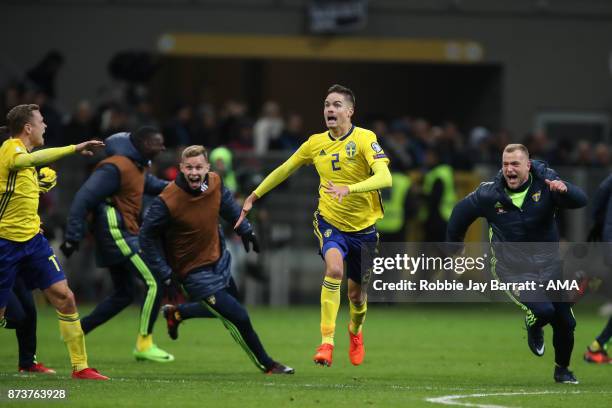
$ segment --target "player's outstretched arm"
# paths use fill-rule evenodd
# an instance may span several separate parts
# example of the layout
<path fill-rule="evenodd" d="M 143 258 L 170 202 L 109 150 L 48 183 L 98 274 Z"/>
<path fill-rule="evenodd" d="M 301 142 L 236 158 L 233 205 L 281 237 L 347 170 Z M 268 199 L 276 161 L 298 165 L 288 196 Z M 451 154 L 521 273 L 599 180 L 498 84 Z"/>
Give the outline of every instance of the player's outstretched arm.
<path fill-rule="evenodd" d="M 302 147 L 280 166 L 271 172 L 251 194 L 247 198 L 244 203 L 240 216 L 234 226 L 234 229 L 237 229 L 245 218 L 248 213 L 252 208 L 254 202 L 258 199 L 281 183 L 308 161 L 307 157 L 303 154 L 304 146 L 307 142 L 302 145 Z"/>
<path fill-rule="evenodd" d="M 85 156 L 91 156 L 94 154 L 94 150 L 101 148 L 105 146 L 104 142 L 97 140 L 90 140 L 77 144 L 75 147 L 75 152 Z"/>
<path fill-rule="evenodd" d="M 42 166 L 51 163 L 75 152 L 90 156 L 93 155 L 93 149 L 103 147 L 105 143 L 95 140 L 91 140 L 77 145 L 72 145 L 63 147 L 43 149 L 31 153 L 25 152 L 17 155 L 11 168 L 14 170 L 20 170 L 29 167 L 33 167 Z"/>

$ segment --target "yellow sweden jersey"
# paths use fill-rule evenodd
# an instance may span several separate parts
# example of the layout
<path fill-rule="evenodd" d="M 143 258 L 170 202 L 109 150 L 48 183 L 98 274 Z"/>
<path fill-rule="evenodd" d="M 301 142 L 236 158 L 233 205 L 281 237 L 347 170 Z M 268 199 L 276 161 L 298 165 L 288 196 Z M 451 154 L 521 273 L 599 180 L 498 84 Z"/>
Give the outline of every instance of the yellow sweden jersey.
<path fill-rule="evenodd" d="M 373 191 L 362 193 L 350 193 L 340 203 L 325 192 L 324 186 L 330 181 L 337 185 L 349 185 L 363 181 L 372 175 L 371 169 L 372 163 L 379 162 L 389 163 L 389 161 L 377 141 L 375 134 L 368 130 L 354 126 L 348 134 L 338 139 L 333 139 L 328 132 L 312 135 L 298 150 L 294 155 L 302 164 L 313 163 L 320 177 L 319 194 L 319 212 L 324 219 L 340 230 L 346 232 L 359 231 L 372 225 L 384 215 L 379 191 Z"/>
<path fill-rule="evenodd" d="M 18 155 L 27 153 L 27 149 L 20 139 L 12 138 L 5 141 L 0 148 L 0 238 L 20 242 L 28 241 L 40 231 L 40 219 L 38 215 L 39 195 L 39 189 L 37 173 L 34 167 L 30 167 L 19 170 L 11 170 Z"/>

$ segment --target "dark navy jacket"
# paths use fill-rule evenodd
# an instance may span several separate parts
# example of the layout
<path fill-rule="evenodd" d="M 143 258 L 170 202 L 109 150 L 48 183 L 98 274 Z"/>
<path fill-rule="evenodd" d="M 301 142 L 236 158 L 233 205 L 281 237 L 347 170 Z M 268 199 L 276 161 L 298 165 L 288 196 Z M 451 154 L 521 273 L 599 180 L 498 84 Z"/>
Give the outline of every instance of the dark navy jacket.
<path fill-rule="evenodd" d="M 96 241 L 96 257 L 98 266 L 103 267 L 114 265 L 122 262 L 138 250 L 138 237 L 128 232 L 125 228 L 120 213 L 112 205 L 110 199 L 120 188 L 121 184 L 120 173 L 116 166 L 107 163 L 97 168 L 89 177 L 76 194 L 70 208 L 65 235 L 66 240 L 79 243 L 83 238 L 86 231 L 86 219 L 89 212 L 93 214 L 92 230 Z M 144 168 L 149 166 L 150 162 L 142 156 L 130 140 L 129 133 L 116 133 L 105 140 L 105 152 L 107 156 L 120 155 L 130 158 L 138 166 Z M 158 195 L 169 182 L 157 178 L 149 173 L 145 175 L 145 194 Z M 109 224 L 109 211 L 114 212 L 119 227 L 111 231 Z M 117 243 L 123 239 L 128 246 L 122 250 Z"/>
<path fill-rule="evenodd" d="M 166 205 L 161 198 L 156 197 L 146 212 L 144 217 L 139 236 L 142 257 L 155 275 L 162 281 L 168 279 L 172 273 L 172 268 L 168 265 L 162 245 L 164 226 L 172 222 L 172 218 Z M 226 248 L 224 236 L 221 227 L 219 231 L 221 247 L 219 259 L 213 264 L 200 266 L 189 272 L 184 281 L 188 281 L 192 277 L 197 275 L 198 279 L 197 285 L 204 288 L 199 290 L 200 296 L 208 296 L 226 287 L 230 278 L 230 256 Z M 219 214 L 222 218 L 233 226 L 240 216 L 241 208 L 235 201 L 231 192 L 223 185 L 219 210 Z M 246 218 L 240 225 L 236 231 L 240 236 L 252 233 L 252 227 Z M 180 172 L 175 183 L 189 193 L 193 194 L 183 180 L 184 176 Z M 184 285 L 190 282 L 183 282 Z"/>
<path fill-rule="evenodd" d="M 601 231 L 601 241 L 605 243 L 602 247 L 604 251 L 604 260 L 607 265 L 612 265 L 612 175 L 609 175 L 599 186 L 594 195 L 592 202 L 592 214 L 595 227 Z"/>
<path fill-rule="evenodd" d="M 568 189 L 566 193 L 551 192 L 545 180 L 559 180 L 558 174 L 543 161 L 532 160 L 530 173 L 532 180 L 521 209 L 516 207 L 505 190 L 506 185 L 501 170 L 492 182 L 485 182 L 456 205 L 449 220 L 447 231 L 447 242 L 462 242 L 469 226 L 479 217 L 487 218 L 490 229 L 490 239 L 493 244 L 504 242 L 541 242 L 558 243 L 559 235 L 555 220 L 556 211 L 560 208 L 572 209 L 584 207 L 587 202 L 587 197 L 583 190 L 576 186 L 564 181 Z M 560 260 L 555 244 L 544 244 L 540 246 L 532 245 L 529 253 L 533 264 L 550 265 Z M 528 261 L 523 257 L 502 259 L 507 266 L 526 266 Z"/>
<path fill-rule="evenodd" d="M 599 186 L 594 195 L 592 202 L 592 211 L 593 219 L 595 224 L 600 224 L 602 229 L 602 242 L 612 242 L 612 175 L 609 175 Z"/>

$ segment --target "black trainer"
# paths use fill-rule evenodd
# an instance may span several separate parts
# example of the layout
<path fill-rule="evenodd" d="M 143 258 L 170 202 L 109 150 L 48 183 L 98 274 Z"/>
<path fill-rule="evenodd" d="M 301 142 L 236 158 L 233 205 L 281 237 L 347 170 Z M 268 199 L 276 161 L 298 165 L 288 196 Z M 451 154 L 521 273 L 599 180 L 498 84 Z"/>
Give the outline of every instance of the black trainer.
<path fill-rule="evenodd" d="M 543 327 L 530 327 L 528 323 L 528 319 L 529 318 L 525 317 L 525 325 L 527 332 L 527 339 L 528 345 L 530 349 L 533 354 L 539 357 L 543 356 L 545 351 L 544 336 Z"/>
<path fill-rule="evenodd" d="M 182 321 L 177 319 L 175 313 L 177 309 L 176 306 L 169 304 L 162 306 L 162 312 L 167 324 L 167 331 L 169 336 L 172 340 L 176 340 L 178 337 L 178 327 Z"/>
<path fill-rule="evenodd" d="M 278 362 L 274 362 L 274 364 L 267 370 L 266 370 L 265 374 L 294 374 L 295 370 L 292 368 L 288 366 L 283 365 L 283 364 Z"/>
<path fill-rule="evenodd" d="M 555 382 L 559 383 L 568 384 L 579 384 L 579 382 L 571 371 L 564 367 L 555 366 L 554 377 Z"/>

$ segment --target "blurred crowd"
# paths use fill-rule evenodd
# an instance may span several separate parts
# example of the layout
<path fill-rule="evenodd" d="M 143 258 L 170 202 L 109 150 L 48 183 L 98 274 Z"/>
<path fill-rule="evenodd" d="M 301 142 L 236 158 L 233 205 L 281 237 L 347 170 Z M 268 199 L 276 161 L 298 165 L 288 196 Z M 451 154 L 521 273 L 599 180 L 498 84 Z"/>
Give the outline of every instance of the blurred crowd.
<path fill-rule="evenodd" d="M 192 104 L 182 101 L 176 102 L 171 112 L 159 112 L 159 107 L 153 105 L 146 85 L 118 81 L 114 85 L 99 89 L 99 94 L 82 100 L 72 109 L 61 108 L 56 98 L 55 78 L 63 63 L 62 54 L 52 51 L 23 75 L 0 85 L 0 108 L 3 118 L 11 107 L 23 103 L 38 103 L 48 126 L 45 137 L 47 146 L 57 146 L 75 143 L 91 138 L 104 138 L 114 133 L 134 129 L 142 125 L 153 125 L 162 129 L 168 148 L 199 144 L 212 148 L 223 145 L 236 152 L 251 152 L 259 156 L 271 151 L 295 151 L 308 135 L 321 129 L 305 129 L 302 117 L 298 112 L 286 112 L 274 101 L 265 102 L 262 106 L 248 106 L 241 101 L 229 100 L 219 107 L 209 103 Z M 544 159 L 552 165 L 575 165 L 591 167 L 605 167 L 611 164 L 610 147 L 605 143 L 594 144 L 580 138 L 553 140 L 542 130 L 521 136 L 504 129 L 494 130 L 481 126 L 462 130 L 455 122 L 432 123 L 425 118 L 407 116 L 389 120 L 375 120 L 365 123 L 360 122 L 358 113 L 356 124 L 371 129 L 377 134 L 395 169 L 400 171 L 424 168 L 427 150 L 436 150 L 439 160 L 459 170 L 469 170 L 477 163 L 499 164 L 503 147 L 509 143 L 521 142 L 527 146 L 533 158 Z"/>

